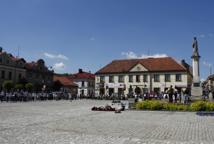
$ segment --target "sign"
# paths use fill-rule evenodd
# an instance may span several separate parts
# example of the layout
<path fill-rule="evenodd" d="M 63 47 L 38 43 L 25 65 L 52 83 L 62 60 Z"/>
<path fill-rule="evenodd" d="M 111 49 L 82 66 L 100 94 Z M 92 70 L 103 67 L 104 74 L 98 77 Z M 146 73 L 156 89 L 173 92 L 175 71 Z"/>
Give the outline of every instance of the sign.
<path fill-rule="evenodd" d="M 125 84 L 123 83 L 108 83 L 105 85 L 109 88 L 125 88 Z"/>

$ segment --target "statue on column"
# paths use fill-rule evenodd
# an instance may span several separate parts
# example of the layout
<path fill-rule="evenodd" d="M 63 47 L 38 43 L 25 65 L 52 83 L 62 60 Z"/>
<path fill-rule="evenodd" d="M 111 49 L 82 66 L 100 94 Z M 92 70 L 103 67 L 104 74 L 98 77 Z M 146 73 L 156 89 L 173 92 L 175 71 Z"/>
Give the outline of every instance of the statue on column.
<path fill-rule="evenodd" d="M 198 48 L 197 39 L 198 38 L 194 37 L 193 44 L 193 46 L 192 46 L 194 50 L 194 52 L 198 52 Z"/>
<path fill-rule="evenodd" d="M 193 56 L 199 56 L 198 49 L 198 45 L 197 38 L 195 36 L 193 40 L 193 46 L 192 44 L 193 50 Z"/>

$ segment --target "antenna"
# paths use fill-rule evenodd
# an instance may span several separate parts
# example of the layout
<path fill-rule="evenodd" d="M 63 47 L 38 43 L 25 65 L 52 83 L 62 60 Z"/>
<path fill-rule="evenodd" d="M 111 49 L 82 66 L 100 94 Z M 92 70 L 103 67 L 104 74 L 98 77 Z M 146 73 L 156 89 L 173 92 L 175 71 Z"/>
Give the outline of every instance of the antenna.
<path fill-rule="evenodd" d="M 19 54 L 20 46 L 18 46 L 17 55 L 18 58 L 19 56 Z"/>
<path fill-rule="evenodd" d="M 209 67 L 210 71 L 210 76 L 212 73 L 212 65 L 210 63 Z"/>

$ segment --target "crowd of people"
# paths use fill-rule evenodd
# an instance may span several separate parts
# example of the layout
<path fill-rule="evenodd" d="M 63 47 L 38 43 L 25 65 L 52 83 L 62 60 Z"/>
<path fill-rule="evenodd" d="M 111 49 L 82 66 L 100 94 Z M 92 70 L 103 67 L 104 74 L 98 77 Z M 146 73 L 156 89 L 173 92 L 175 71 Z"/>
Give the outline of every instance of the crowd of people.
<path fill-rule="evenodd" d="M 21 91 L 7 92 L 1 91 L 0 94 L 0 101 L 3 102 L 3 101 L 10 102 L 19 102 L 36 101 L 53 100 L 60 100 L 64 99 L 65 100 L 69 100 L 76 99 L 77 97 L 66 92 L 34 92 Z"/>

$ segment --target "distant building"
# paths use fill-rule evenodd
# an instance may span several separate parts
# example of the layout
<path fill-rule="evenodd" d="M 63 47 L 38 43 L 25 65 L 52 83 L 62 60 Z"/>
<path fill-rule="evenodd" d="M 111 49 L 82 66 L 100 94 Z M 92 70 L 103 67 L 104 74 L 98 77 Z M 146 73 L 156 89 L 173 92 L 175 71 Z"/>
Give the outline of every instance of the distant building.
<path fill-rule="evenodd" d="M 38 88 L 39 91 L 41 91 L 43 87 L 44 89 L 49 87 L 50 88 L 53 83 L 53 71 L 48 69 L 48 68 L 45 64 L 44 60 L 41 59 L 36 62 L 29 62 L 31 63 L 26 62 L 24 58 L 22 58 L 16 57 L 9 53 L 5 52 L 4 53 L 1 47 L 0 48 L 0 86 L 2 86 L 2 85 L 5 80 L 9 80 L 13 81 L 14 84 L 26 82 L 30 82 L 31 83 Z"/>
<path fill-rule="evenodd" d="M 126 95 L 132 93 L 138 94 L 142 94 L 148 92 L 154 92 L 158 93 L 163 92 L 171 86 L 176 87 L 180 92 L 182 88 L 190 87 L 192 82 L 192 76 L 190 71 L 190 66 L 182 60 L 182 64 L 178 63 L 177 61 L 170 57 L 165 57 L 163 58 L 153 58 L 137 59 L 115 60 L 105 66 L 95 73 L 96 77 L 95 79 L 96 83 L 96 95 Z"/>
<path fill-rule="evenodd" d="M 28 82 L 33 83 L 36 87 L 37 85 L 40 89 L 40 87 L 44 87 L 45 89 L 45 87 L 50 88 L 52 86 L 53 82 L 53 74 L 54 74 L 52 70 L 49 70 L 47 66 L 45 64 L 44 60 L 40 59 L 36 62 L 30 62 L 26 63 L 25 67 L 26 69 L 26 78 Z"/>
<path fill-rule="evenodd" d="M 75 83 L 78 85 L 78 96 L 94 96 L 95 88 L 95 75 L 89 72 L 85 72 L 81 69 L 79 69 L 79 72 L 71 75 L 70 77 L 74 82 Z"/>
<path fill-rule="evenodd" d="M 213 74 L 209 76 L 208 77 L 206 81 L 204 81 L 204 88 L 207 88 L 210 92 L 214 92 L 214 74 Z"/>
<path fill-rule="evenodd" d="M 17 83 L 22 80 L 21 79 L 26 77 L 26 73 L 25 64 L 26 61 L 22 58 L 18 58 L 13 56 L 12 54 L 8 53 L 2 51 L 2 48 L 0 48 L 0 86 L 2 86 L 3 82 L 6 80 L 10 80 L 14 82 L 15 83 Z"/>
<path fill-rule="evenodd" d="M 59 81 L 60 85 L 60 87 L 59 85 L 61 91 L 72 93 L 70 94 L 75 96 L 77 95 L 78 85 L 73 82 L 70 78 L 69 76 L 61 75 L 54 74 L 54 82 L 56 85 Z"/>

